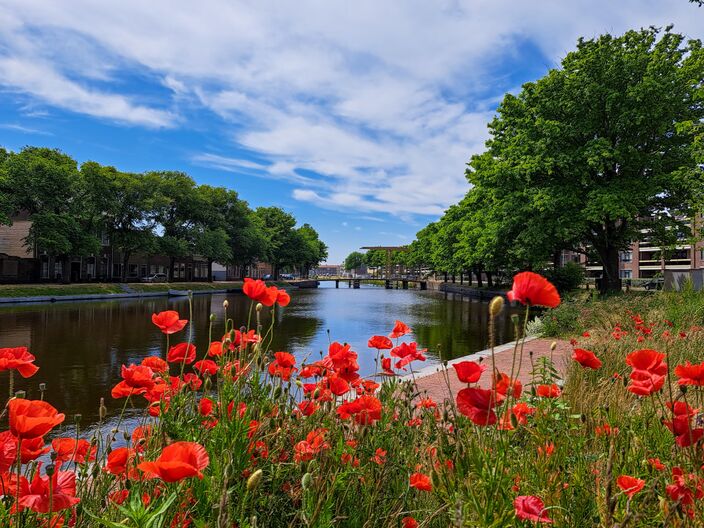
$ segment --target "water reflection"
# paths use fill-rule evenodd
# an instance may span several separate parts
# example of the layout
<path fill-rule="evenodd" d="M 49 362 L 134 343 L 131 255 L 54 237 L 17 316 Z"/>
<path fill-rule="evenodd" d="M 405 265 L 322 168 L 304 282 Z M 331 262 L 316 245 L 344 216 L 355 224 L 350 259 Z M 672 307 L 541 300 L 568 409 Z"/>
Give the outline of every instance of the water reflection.
<path fill-rule="evenodd" d="M 39 398 L 39 383 L 47 383 L 46 399 L 63 412 L 84 414 L 84 424 L 97 421 L 99 400 L 103 396 L 111 413 L 118 412 L 121 403 L 110 400 L 110 389 L 120 378 L 120 365 L 140 361 L 148 355 L 163 353 L 164 337 L 151 323 L 151 313 L 174 308 L 188 318 L 189 307 L 187 298 L 163 298 L 139 300 L 66 303 L 0 308 L 0 347 L 27 346 L 36 357 L 40 370 L 33 378 L 16 382 L 16 388 L 26 390 L 29 398 Z M 375 353 L 365 346 L 370 335 L 389 333 L 395 319 L 402 319 L 413 328 L 420 346 L 428 349 L 429 361 L 460 356 L 485 348 L 488 342 L 486 304 L 447 294 L 409 290 L 388 290 L 372 287 L 357 289 L 323 287 L 317 290 L 293 291 L 291 305 L 278 311 L 274 323 L 273 350 L 287 350 L 302 358 L 316 359 L 321 351 L 326 351 L 330 339 L 349 342 L 358 353 L 362 375 L 374 372 Z M 216 314 L 213 336 L 217 340 L 223 333 L 223 300 L 229 300 L 228 312 L 237 326 L 246 325 L 250 315 L 250 304 L 245 297 L 236 295 L 198 295 L 193 298 L 193 341 L 202 354 L 209 341 L 209 314 Z M 504 311 L 497 321 L 497 342 L 512 340 L 510 311 Z M 0 373 L 0 395 L 8 394 L 8 373 Z M 183 331 L 172 339 L 172 344 L 188 337 Z M 265 314 L 263 323 L 266 328 L 270 321 Z"/>

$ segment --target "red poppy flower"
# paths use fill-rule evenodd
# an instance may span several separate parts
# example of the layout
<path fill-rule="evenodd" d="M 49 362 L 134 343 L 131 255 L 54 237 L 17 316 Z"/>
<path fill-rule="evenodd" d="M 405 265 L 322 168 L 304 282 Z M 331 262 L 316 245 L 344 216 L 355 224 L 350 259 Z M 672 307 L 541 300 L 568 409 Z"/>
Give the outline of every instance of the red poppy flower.
<path fill-rule="evenodd" d="M 315 412 L 319 407 L 317 403 L 311 400 L 302 400 L 298 405 L 298 409 L 302 416 L 310 416 L 315 413 Z"/>
<path fill-rule="evenodd" d="M 193 344 L 183 343 L 179 343 L 169 349 L 167 356 L 167 361 L 171 363 L 179 363 L 192 364 L 196 357 L 196 348 Z"/>
<path fill-rule="evenodd" d="M 396 320 L 395 325 L 389 337 L 393 339 L 393 338 L 397 338 L 407 334 L 411 332 L 411 329 L 404 323 L 402 321 Z"/>
<path fill-rule="evenodd" d="M 533 496 L 518 496 L 514 501 L 515 514 L 518 519 L 530 521 L 538 523 L 546 523 L 548 524 L 554 522 L 547 516 L 547 511 L 543 502 L 539 497 Z"/>
<path fill-rule="evenodd" d="M 667 366 L 663 361 L 665 357 L 665 354 L 651 349 L 642 349 L 629 353 L 626 357 L 626 363 L 635 370 L 649 371 L 651 374 L 664 375 L 667 373 Z"/>
<path fill-rule="evenodd" d="M 86 439 L 64 438 L 57 438 L 52 440 L 51 444 L 53 449 L 56 454 L 56 463 L 60 465 L 65 462 L 73 461 L 80 464 L 95 460 L 97 448 L 96 444 L 92 446 Z"/>
<path fill-rule="evenodd" d="M 395 374 L 392 369 L 391 361 L 391 357 L 383 357 L 381 361 L 382 371 L 383 369 L 384 374 L 391 376 L 395 376 Z"/>
<path fill-rule="evenodd" d="M 328 355 L 323 360 L 323 365 L 327 368 L 334 370 L 339 375 L 347 382 L 352 382 L 358 378 L 359 365 L 357 361 L 358 356 L 356 352 L 352 351 L 349 344 L 343 345 L 337 342 L 330 343 Z"/>
<path fill-rule="evenodd" d="M 432 491 L 432 484 L 429 476 L 421 473 L 414 473 L 410 476 L 409 483 L 410 487 L 423 491 Z"/>
<path fill-rule="evenodd" d="M 363 395 L 352 401 L 346 402 L 340 405 L 336 411 L 339 417 L 344 420 L 354 416 L 356 423 L 363 425 L 371 425 L 376 421 L 381 419 L 382 406 L 380 400 L 373 396 L 369 395 Z"/>
<path fill-rule="evenodd" d="M 283 307 L 287 306 L 290 302 L 290 295 L 284 290 L 280 289 L 277 291 L 277 295 L 276 302 L 279 306 Z"/>
<path fill-rule="evenodd" d="M 371 337 L 368 341 L 368 348 L 374 348 L 380 350 L 390 349 L 393 348 L 393 343 L 388 337 L 376 335 Z"/>
<path fill-rule="evenodd" d="M 49 452 L 50 448 L 45 443 L 43 437 L 24 439 L 21 444 L 21 451 L 20 455 L 21 459 L 21 463 L 25 464 L 30 462 Z"/>
<path fill-rule="evenodd" d="M 648 462 L 651 466 L 651 467 L 657 471 L 662 471 L 666 468 L 665 467 L 662 463 L 659 458 L 648 458 Z"/>
<path fill-rule="evenodd" d="M 453 363 L 452 365 L 456 371 L 457 376 L 460 381 L 464 383 L 474 383 L 478 382 L 482 373 L 488 368 L 484 365 L 481 365 L 473 361 L 464 361 L 457 363 Z"/>
<path fill-rule="evenodd" d="M 5 431 L 0 434 L 0 475 L 8 471 L 12 464 L 15 462 L 17 454 L 17 441 L 10 431 Z"/>
<path fill-rule="evenodd" d="M 407 516 L 402 519 L 402 528 L 418 528 L 419 524 L 418 523 L 413 517 Z"/>
<path fill-rule="evenodd" d="M 550 385 L 543 384 L 536 386 L 536 392 L 537 396 L 547 398 L 558 398 L 561 394 L 561 389 L 554 383 Z"/>
<path fill-rule="evenodd" d="M 299 370 L 295 365 L 295 356 L 287 352 L 277 352 L 274 354 L 275 360 L 269 364 L 268 371 L 271 376 L 278 377 L 285 381 L 289 380 L 292 374 Z"/>
<path fill-rule="evenodd" d="M 678 384 L 681 385 L 687 385 L 704 386 L 704 363 L 693 365 L 688 361 L 683 365 L 677 365 L 674 370 L 675 374 L 679 377 Z"/>
<path fill-rule="evenodd" d="M 180 331 L 185 327 L 189 320 L 180 320 L 178 312 L 171 310 L 163 311 L 157 314 L 155 312 L 152 316 L 152 322 L 165 334 L 172 334 Z"/>
<path fill-rule="evenodd" d="M 151 368 L 154 372 L 161 373 L 168 372 L 169 367 L 166 361 L 158 357 L 154 356 L 150 356 L 142 360 L 141 365 L 147 367 Z"/>
<path fill-rule="evenodd" d="M 645 484 L 645 481 L 631 476 L 626 475 L 622 475 L 617 478 L 617 484 L 620 489 L 630 498 L 631 498 L 637 493 L 642 490 Z"/>
<path fill-rule="evenodd" d="M 56 471 L 51 478 L 51 484 L 48 477 L 41 477 L 39 471 L 36 471 L 33 479 L 25 493 L 21 492 L 20 497 L 19 504 L 21 508 L 28 508 L 39 513 L 49 513 L 51 504 L 51 511 L 55 512 L 70 508 L 80 502 L 79 498 L 75 497 L 76 491 L 75 473 L 67 471 Z"/>
<path fill-rule="evenodd" d="M 24 439 L 42 437 L 57 425 L 64 421 L 65 415 L 57 412 L 55 408 L 46 402 L 39 400 L 29 400 L 17 398 L 13 398 L 8 402 L 10 430 L 16 438 Z"/>
<path fill-rule="evenodd" d="M 383 448 L 377 448 L 374 455 L 370 460 L 380 466 L 385 464 L 386 461 L 387 451 L 382 449 Z"/>
<path fill-rule="evenodd" d="M 26 347 L 17 347 L 15 348 L 0 348 L 0 371 L 11 370 L 17 370 L 22 377 L 27 378 L 35 374 L 40 368 L 33 364 L 35 357 L 30 353 Z"/>
<path fill-rule="evenodd" d="M 274 287 L 267 287 L 263 281 L 259 280 L 254 280 L 250 278 L 245 278 L 243 286 L 243 291 L 249 298 L 266 306 L 272 306 L 277 301 L 278 293 L 278 289 Z"/>
<path fill-rule="evenodd" d="M 413 342 L 409 343 L 404 342 L 400 345 L 392 349 L 390 353 L 392 356 L 400 358 L 395 364 L 395 368 L 402 369 L 413 361 L 425 361 L 427 358 L 422 354 L 428 349 L 417 350 L 417 343 Z"/>
<path fill-rule="evenodd" d="M 154 386 L 154 372 L 150 367 L 141 365 L 135 365 L 133 364 L 128 367 L 122 365 L 121 370 L 121 376 L 127 385 L 134 388 L 143 388 L 149 390 Z"/>
<path fill-rule="evenodd" d="M 194 363 L 193 368 L 199 371 L 201 375 L 206 374 L 213 376 L 218 372 L 219 368 L 217 364 L 212 360 L 207 359 L 203 360 L 200 360 Z"/>
<path fill-rule="evenodd" d="M 587 350 L 579 348 L 575 348 L 572 355 L 572 358 L 585 368 L 595 369 L 594 370 L 598 369 L 602 366 L 602 362 L 595 355 L 592 351 Z"/>
<path fill-rule="evenodd" d="M 308 433 L 305 440 L 298 442 L 294 447 L 294 460 L 297 462 L 307 462 L 311 460 L 319 453 L 323 450 L 329 448 L 329 444 L 325 440 L 325 434 L 327 433 L 327 429 L 323 428 L 318 428 Z"/>
<path fill-rule="evenodd" d="M 676 402 L 668 402 L 667 406 L 673 413 L 673 419 L 670 421 L 663 421 L 663 424 L 672 432 L 675 437 L 677 445 L 681 447 L 688 447 L 698 442 L 704 435 L 704 428 L 691 428 L 691 421 L 697 414 L 698 410 L 691 407 L 685 402 L 680 401 Z"/>
<path fill-rule="evenodd" d="M 207 452 L 203 446 L 197 443 L 191 442 L 176 442 L 169 445 L 163 449 L 161 455 L 153 462 L 143 462 L 138 465 L 138 468 L 149 476 L 154 476 L 160 478 L 166 482 L 176 482 L 186 478 L 196 476 L 201 480 L 203 477 L 202 470 L 208 466 L 209 462 L 209 458 Z"/>
<path fill-rule="evenodd" d="M 501 403 L 510 392 L 513 398 L 517 400 L 520 396 L 522 391 L 522 383 L 517 379 L 511 380 L 508 374 L 503 373 L 499 373 L 493 377 L 493 387 L 497 394 L 496 395 L 497 403 Z"/>
<path fill-rule="evenodd" d="M 525 305 L 555 308 L 560 304 L 560 297 L 555 286 L 542 276 L 536 273 L 527 271 L 515 275 L 513 281 L 512 290 L 507 293 L 508 301 L 517 301 Z"/>
<path fill-rule="evenodd" d="M 478 425 L 486 426 L 494 424 L 497 420 L 497 416 L 494 411 L 494 407 L 496 403 L 494 395 L 494 391 L 477 388 L 466 388 L 459 391 L 456 398 L 458 409 L 461 413 L 470 418 L 472 422 Z"/>
<path fill-rule="evenodd" d="M 110 473 L 117 476 L 129 475 L 131 479 L 135 472 L 133 464 L 137 456 L 137 454 L 135 450 L 125 447 L 120 447 L 111 451 L 108 455 L 105 470 Z"/>
<path fill-rule="evenodd" d="M 199 413 L 203 416 L 207 416 L 211 415 L 213 411 L 214 405 L 213 401 L 210 398 L 204 397 L 199 401 Z"/>

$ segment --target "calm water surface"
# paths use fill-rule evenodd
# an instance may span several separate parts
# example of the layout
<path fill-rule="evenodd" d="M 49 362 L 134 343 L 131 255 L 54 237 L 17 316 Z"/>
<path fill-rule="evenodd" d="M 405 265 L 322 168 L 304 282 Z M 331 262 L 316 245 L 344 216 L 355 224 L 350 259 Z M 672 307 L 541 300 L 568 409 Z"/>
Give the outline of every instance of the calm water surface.
<path fill-rule="evenodd" d="M 151 322 L 151 313 L 169 309 L 176 309 L 187 319 L 189 310 L 187 298 L 160 297 L 151 299 L 72 302 L 0 308 L 0 347 L 27 346 L 36 357 L 39 372 L 30 379 L 16 381 L 16 388 L 26 390 L 29 398 L 39 398 L 39 383 L 47 384 L 46 399 L 68 416 L 81 412 L 84 426 L 96 422 L 100 397 L 105 397 L 108 408 L 114 416 L 124 400 L 113 402 L 109 391 L 120 379 L 120 365 L 140 362 L 145 356 L 163 354 L 164 337 Z M 367 339 L 374 334 L 389 334 L 395 319 L 404 320 L 414 331 L 414 336 L 420 347 L 428 349 L 428 364 L 464 355 L 486 348 L 488 341 L 486 304 L 451 294 L 412 290 L 391 290 L 364 286 L 360 289 L 325 287 L 314 290 L 293 290 L 291 304 L 278 312 L 272 349 L 289 351 L 299 358 L 318 359 L 321 351 L 327 351 L 328 339 L 350 343 L 359 356 L 360 372 L 366 376 L 374 372 L 375 351 L 367 348 Z M 208 345 L 209 314 L 216 314 L 214 339 L 223 334 L 223 300 L 229 300 L 228 313 L 238 326 L 246 325 L 250 303 L 243 295 L 195 295 L 193 299 L 194 341 L 200 358 Z M 511 311 L 505 310 L 497 321 L 497 343 L 512 341 Z M 0 398 L 8 393 L 8 373 L 0 374 Z M 173 336 L 171 344 L 188 339 L 184 331 Z"/>

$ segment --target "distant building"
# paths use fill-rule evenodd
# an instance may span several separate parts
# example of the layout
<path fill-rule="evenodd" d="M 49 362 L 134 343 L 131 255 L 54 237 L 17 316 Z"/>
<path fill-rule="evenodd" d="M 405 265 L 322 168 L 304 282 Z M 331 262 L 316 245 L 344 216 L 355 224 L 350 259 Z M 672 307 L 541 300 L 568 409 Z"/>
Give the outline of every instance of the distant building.
<path fill-rule="evenodd" d="M 100 251 L 93 255 L 84 257 L 70 257 L 65 263 L 37 247 L 33 248 L 24 245 L 31 226 L 31 219 L 23 213 L 13 218 L 12 226 L 0 226 L 0 282 L 6 283 L 59 281 L 68 276 L 71 282 L 118 281 L 122 278 L 123 262 L 122 254 L 112 246 L 108 237 L 103 237 Z M 128 281 L 137 281 L 158 273 L 168 274 L 171 260 L 168 256 L 135 254 L 130 257 L 127 263 L 126 277 Z M 175 259 L 172 281 L 204 281 L 208 279 L 208 263 L 206 259 L 194 255 Z"/>
<path fill-rule="evenodd" d="M 323 264 L 314 268 L 310 271 L 311 276 L 341 276 L 344 271 L 341 264 Z"/>
<path fill-rule="evenodd" d="M 633 242 L 629 249 L 620 253 L 620 279 L 626 279 L 651 278 L 665 271 L 683 271 L 704 269 L 704 241 L 699 241 L 693 244 L 685 240 L 668 253 L 666 261 L 661 258 L 661 248 L 652 241 L 646 235 L 642 241 Z M 585 255 L 564 250 L 561 257 L 562 265 L 570 261 L 578 262 L 585 266 L 587 277 L 598 278 L 602 275 L 603 268 L 599 262 L 589 261 Z"/>

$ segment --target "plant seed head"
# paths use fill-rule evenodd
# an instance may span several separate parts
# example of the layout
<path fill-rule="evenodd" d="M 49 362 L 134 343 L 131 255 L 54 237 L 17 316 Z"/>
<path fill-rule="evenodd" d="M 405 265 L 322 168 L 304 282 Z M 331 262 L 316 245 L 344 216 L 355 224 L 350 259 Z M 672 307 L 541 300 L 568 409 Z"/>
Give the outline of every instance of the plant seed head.
<path fill-rule="evenodd" d="M 247 490 L 251 491 L 255 489 L 259 486 L 261 482 L 263 477 L 263 473 L 262 469 L 258 469 L 248 478 L 246 486 Z"/>
<path fill-rule="evenodd" d="M 491 301 L 489 305 L 489 312 L 491 317 L 493 318 L 497 317 L 503 308 L 504 304 L 504 298 L 501 296 L 495 296 Z"/>

